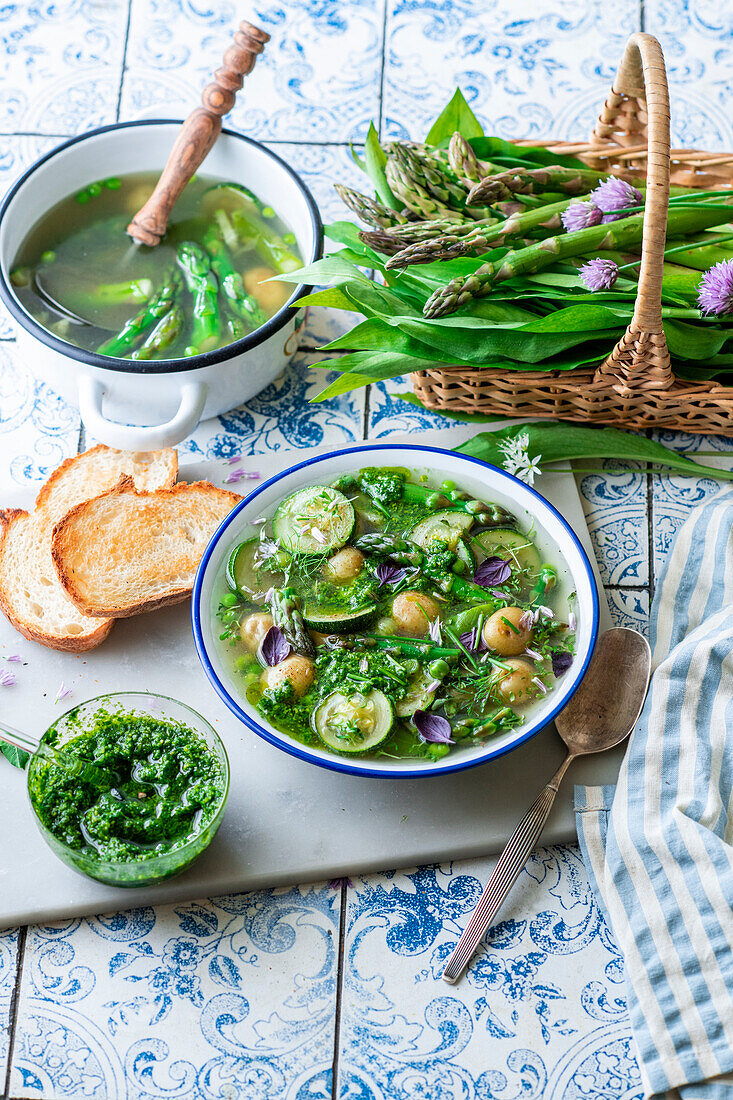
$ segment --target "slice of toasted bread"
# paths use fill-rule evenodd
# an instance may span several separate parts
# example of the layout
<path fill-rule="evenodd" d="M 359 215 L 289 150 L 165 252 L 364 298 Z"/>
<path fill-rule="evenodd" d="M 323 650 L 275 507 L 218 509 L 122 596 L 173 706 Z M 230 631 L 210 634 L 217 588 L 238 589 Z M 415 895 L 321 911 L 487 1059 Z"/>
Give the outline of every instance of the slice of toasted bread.
<path fill-rule="evenodd" d="M 89 616 L 125 617 L 185 600 L 192 591 L 195 573 L 206 546 L 221 521 L 242 498 L 236 494 L 217 488 L 209 482 L 182 483 L 154 492 L 139 492 L 128 477 L 112 490 L 75 507 L 57 523 L 52 540 L 52 556 L 61 584 L 78 608 Z"/>
<path fill-rule="evenodd" d="M 50 477 L 37 496 L 33 514 L 17 509 L 0 510 L 0 608 L 19 632 L 29 639 L 58 650 L 81 652 L 98 646 L 111 631 L 112 620 L 84 616 L 67 595 L 58 579 L 51 555 L 51 542 L 54 526 L 74 506 L 111 488 L 125 475 L 131 475 L 141 489 L 173 486 L 177 475 L 177 455 L 173 448 L 149 453 L 119 451 L 100 445 L 64 462 Z"/>

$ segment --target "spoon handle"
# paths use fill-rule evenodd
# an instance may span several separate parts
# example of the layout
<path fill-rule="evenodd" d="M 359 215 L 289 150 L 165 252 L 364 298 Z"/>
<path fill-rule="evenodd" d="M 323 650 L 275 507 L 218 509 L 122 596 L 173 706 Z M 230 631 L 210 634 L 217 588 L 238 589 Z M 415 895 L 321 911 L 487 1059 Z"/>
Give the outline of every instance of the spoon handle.
<path fill-rule="evenodd" d="M 542 790 L 530 808 L 514 830 L 502 853 L 471 917 L 446 965 L 442 975 L 443 979 L 452 984 L 458 980 L 468 964 L 482 938 L 510 891 L 542 833 L 564 774 L 574 757 L 569 753 L 560 768 L 553 778 Z"/>
<path fill-rule="evenodd" d="M 17 730 L 10 726 L 3 724 L 0 728 L 0 741 L 29 753 L 32 755 L 37 751 L 40 743 L 38 739 Z"/>
<path fill-rule="evenodd" d="M 212 147 L 221 130 L 221 117 L 233 108 L 237 91 L 242 87 L 243 77 L 251 72 L 270 35 L 246 21 L 242 21 L 233 36 L 234 40 L 223 56 L 223 64 L 214 74 L 213 82 L 206 86 L 202 94 L 202 106 L 195 109 L 184 122 L 153 193 L 127 226 L 127 233 L 138 242 L 152 247 L 157 245 L 165 232 L 172 209 L 179 196 Z"/>

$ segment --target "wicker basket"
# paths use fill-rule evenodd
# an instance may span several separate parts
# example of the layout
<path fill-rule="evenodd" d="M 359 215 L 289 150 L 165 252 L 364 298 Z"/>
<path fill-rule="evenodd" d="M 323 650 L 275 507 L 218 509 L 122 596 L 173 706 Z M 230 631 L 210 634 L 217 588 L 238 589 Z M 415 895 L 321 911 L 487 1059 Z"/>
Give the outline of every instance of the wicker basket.
<path fill-rule="evenodd" d="M 595 369 L 545 372 L 452 366 L 411 374 L 415 394 L 426 407 L 439 410 L 502 415 L 513 418 L 547 417 L 640 429 L 656 427 L 733 436 L 733 389 L 710 381 L 690 382 L 674 378 L 662 323 L 661 284 L 670 183 L 713 189 L 733 186 L 733 155 L 670 149 L 669 96 L 663 55 L 657 39 L 639 32 L 630 38 L 615 81 L 589 143 L 519 141 L 515 144 L 543 144 L 548 150 L 575 155 L 594 168 L 620 175 L 646 175 L 647 186 L 638 291 L 632 322 L 608 358 Z"/>

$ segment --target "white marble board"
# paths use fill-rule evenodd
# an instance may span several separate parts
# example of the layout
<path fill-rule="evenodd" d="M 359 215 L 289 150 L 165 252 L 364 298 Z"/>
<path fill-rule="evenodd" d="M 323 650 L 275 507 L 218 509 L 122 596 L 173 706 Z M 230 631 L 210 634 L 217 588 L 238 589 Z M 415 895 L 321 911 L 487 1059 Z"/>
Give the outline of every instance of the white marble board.
<path fill-rule="evenodd" d="M 220 701 L 206 679 L 194 651 L 187 604 L 117 623 L 105 644 L 85 655 L 62 654 L 24 640 L 0 615 L 0 655 L 19 653 L 27 664 L 5 666 L 17 672 L 18 683 L 0 695 L 1 717 L 14 726 L 40 732 L 73 703 L 110 691 L 147 690 L 168 694 L 194 706 L 213 723 L 228 747 L 233 779 L 224 822 L 210 849 L 184 874 L 153 887 L 128 889 L 107 887 L 78 875 L 55 858 L 36 829 L 26 795 L 23 775 L 0 758 L 2 855 L 0 859 L 0 926 L 42 922 L 148 904 L 152 905 L 280 885 L 484 855 L 497 851 L 532 799 L 560 762 L 563 750 L 553 728 L 547 728 L 528 743 L 494 762 L 449 776 L 411 780 L 376 780 L 339 774 L 301 762 L 275 749 L 244 728 Z M 616 779 L 622 750 L 577 763 L 560 793 L 542 843 L 559 843 L 575 839 L 572 799 L 572 783 L 611 783 Z M 578 493 L 572 475 L 542 475 L 541 492 L 571 523 L 595 563 Z M 207 478 L 220 484 L 230 469 L 221 463 L 205 462 L 181 467 L 182 480 Z M 303 456 L 280 451 L 246 460 L 269 477 Z M 31 507 L 30 493 L 5 489 L 4 506 Z M 62 681 L 74 691 L 64 702 L 54 702 Z M 601 586 L 602 630 L 611 625 Z M 426 433 L 419 441 L 432 444 L 437 433 Z M 441 432 L 438 445 L 450 446 L 446 433 Z"/>

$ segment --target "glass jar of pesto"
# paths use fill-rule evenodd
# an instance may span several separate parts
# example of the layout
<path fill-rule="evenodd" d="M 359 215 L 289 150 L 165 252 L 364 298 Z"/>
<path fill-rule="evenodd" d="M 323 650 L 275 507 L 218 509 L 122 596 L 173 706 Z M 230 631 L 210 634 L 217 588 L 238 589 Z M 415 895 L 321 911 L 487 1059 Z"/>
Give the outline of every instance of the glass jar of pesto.
<path fill-rule="evenodd" d="M 186 705 L 165 697 L 143 692 L 113 694 L 89 700 L 65 713 L 45 733 L 27 768 L 27 784 L 30 803 L 41 834 L 57 856 L 74 869 L 108 885 L 136 887 L 152 884 L 182 871 L 208 847 L 222 821 L 229 785 L 229 765 L 223 743 L 208 722 Z"/>

